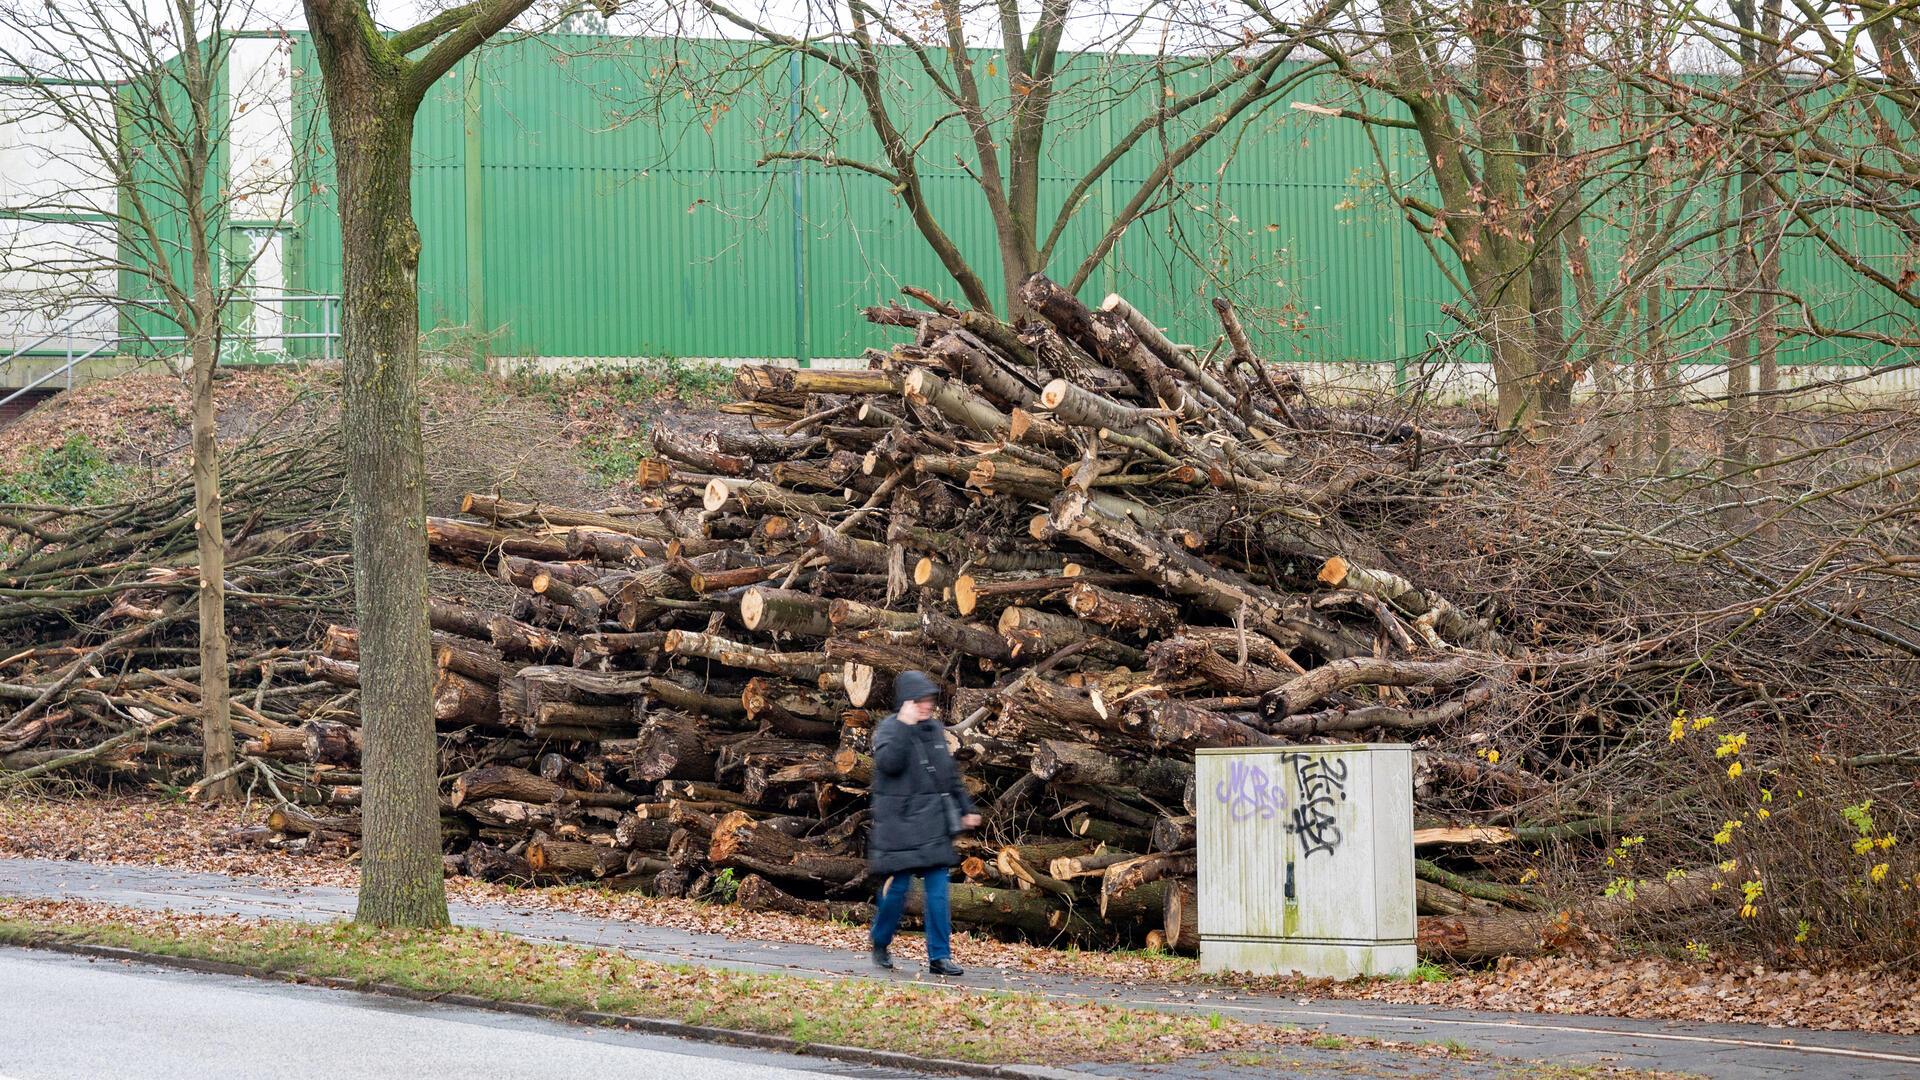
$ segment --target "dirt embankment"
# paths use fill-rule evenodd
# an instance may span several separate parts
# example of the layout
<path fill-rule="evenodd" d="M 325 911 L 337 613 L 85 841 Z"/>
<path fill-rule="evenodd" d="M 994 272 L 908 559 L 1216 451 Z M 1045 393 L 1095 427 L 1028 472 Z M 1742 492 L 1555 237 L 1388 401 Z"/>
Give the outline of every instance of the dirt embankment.
<path fill-rule="evenodd" d="M 424 384 L 427 423 L 471 421 L 462 448 L 510 458 L 501 474 L 541 490 L 543 497 L 598 505 L 623 499 L 637 462 L 648 454 L 648 434 L 667 415 L 707 412 L 723 396 L 729 375 L 716 369 L 665 366 L 595 370 L 569 375 L 492 376 L 455 369 L 435 369 Z M 103 502 L 151 486 L 184 481 L 190 449 L 190 399 L 184 379 L 156 366 L 61 394 L 0 429 L 0 474 L 10 485 L 0 501 Z M 227 369 L 217 384 L 221 444 L 230 449 L 253 439 L 331 428 L 337 414 L 340 386 L 336 369 L 287 365 Z M 468 473 L 451 455 L 442 464 L 449 491 Z"/>

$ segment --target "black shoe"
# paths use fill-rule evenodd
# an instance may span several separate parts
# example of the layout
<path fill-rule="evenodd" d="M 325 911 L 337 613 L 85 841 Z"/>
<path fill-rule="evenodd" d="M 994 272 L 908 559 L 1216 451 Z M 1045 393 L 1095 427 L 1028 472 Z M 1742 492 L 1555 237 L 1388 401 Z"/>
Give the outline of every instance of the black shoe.
<path fill-rule="evenodd" d="M 929 972 L 934 975 L 955 977 L 964 975 L 964 970 L 950 960 L 945 959 L 931 961 L 928 966 Z"/>
<path fill-rule="evenodd" d="M 879 969 L 891 970 L 895 967 L 889 949 L 884 946 L 874 946 L 871 951 L 871 958 L 874 965 Z"/>

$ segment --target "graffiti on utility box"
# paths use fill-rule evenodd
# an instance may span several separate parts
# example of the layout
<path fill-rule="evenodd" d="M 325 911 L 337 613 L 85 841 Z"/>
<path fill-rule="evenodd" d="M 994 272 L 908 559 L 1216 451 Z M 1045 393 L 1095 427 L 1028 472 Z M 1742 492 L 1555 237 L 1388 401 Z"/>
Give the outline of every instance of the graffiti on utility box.
<path fill-rule="evenodd" d="M 1263 820 L 1271 820 L 1285 810 L 1286 802 L 1285 792 L 1280 778 L 1271 776 L 1264 766 L 1236 760 L 1228 764 L 1228 777 L 1215 785 L 1216 801 L 1228 807 L 1229 819 L 1237 824 L 1257 817 Z"/>
<path fill-rule="evenodd" d="M 1263 765 L 1239 760 L 1228 762 L 1228 775 L 1214 786 L 1215 801 L 1226 808 L 1229 821 L 1236 824 L 1254 820 L 1272 820 L 1286 814 L 1286 830 L 1301 839 L 1303 857 L 1336 851 L 1343 839 L 1335 814 L 1346 798 L 1347 762 L 1334 756 L 1310 754 L 1288 754 L 1281 757 L 1273 774 Z M 1296 795 L 1289 800 L 1289 787 Z M 1292 783 L 1287 783 L 1289 769 Z"/>
<path fill-rule="evenodd" d="M 1291 755 L 1291 762 L 1301 802 L 1291 812 L 1288 829 L 1302 840 L 1304 858 L 1322 852 L 1332 853 L 1339 845 L 1343 836 L 1334 817 L 1335 808 L 1345 801 L 1348 770 L 1346 760 L 1323 755 Z"/>

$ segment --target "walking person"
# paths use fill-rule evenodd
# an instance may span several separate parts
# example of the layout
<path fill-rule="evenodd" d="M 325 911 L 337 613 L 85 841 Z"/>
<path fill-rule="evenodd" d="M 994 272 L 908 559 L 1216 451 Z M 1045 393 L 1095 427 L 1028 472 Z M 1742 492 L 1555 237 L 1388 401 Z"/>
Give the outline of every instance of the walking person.
<path fill-rule="evenodd" d="M 873 963 L 882 969 L 894 968 L 889 948 L 901 922 L 913 878 L 923 881 L 928 970 L 935 975 L 958 976 L 965 973 L 951 960 L 950 870 L 958 862 L 952 839 L 962 831 L 979 826 L 981 818 L 976 814 L 948 749 L 943 725 L 935 718 L 939 688 L 925 672 L 909 670 L 895 678 L 896 712 L 881 721 L 872 738 L 871 825 L 868 848 L 870 874 L 883 880 L 871 936 Z"/>

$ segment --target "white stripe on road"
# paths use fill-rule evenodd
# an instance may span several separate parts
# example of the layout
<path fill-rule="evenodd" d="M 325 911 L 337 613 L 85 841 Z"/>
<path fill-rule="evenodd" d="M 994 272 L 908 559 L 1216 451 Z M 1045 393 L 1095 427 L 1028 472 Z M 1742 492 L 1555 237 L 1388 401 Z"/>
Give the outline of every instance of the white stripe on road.
<path fill-rule="evenodd" d="M 1434 1024 L 1560 1032 L 1766 1049 L 1920 1065 L 1920 1056 L 1785 1041 L 1773 1042 L 1759 1040 L 1590 1026 L 1537 1023 L 1525 1021 L 1499 1021 L 1425 1017 L 1411 1017 L 1388 1014 L 1361 1014 L 1294 1008 L 1281 1010 L 1257 1006 L 1217 1004 L 1209 1006 L 1217 1011 L 1231 1011 L 1270 1016 L 1312 1016 L 1380 1022 L 1385 1021 L 1411 1026 Z M 1128 1004 L 1145 1006 L 1166 1005 L 1172 1003 L 1133 999 L 1112 999 Z"/>

